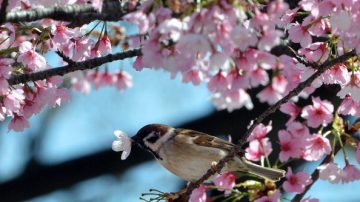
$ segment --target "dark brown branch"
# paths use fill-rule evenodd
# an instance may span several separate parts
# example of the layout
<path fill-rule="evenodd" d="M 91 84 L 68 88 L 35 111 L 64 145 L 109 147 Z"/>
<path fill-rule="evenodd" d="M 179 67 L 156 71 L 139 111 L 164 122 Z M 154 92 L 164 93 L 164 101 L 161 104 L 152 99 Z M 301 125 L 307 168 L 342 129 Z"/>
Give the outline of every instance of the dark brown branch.
<path fill-rule="evenodd" d="M 300 202 L 301 200 L 310 189 L 313 185 L 319 178 L 319 174 L 320 174 L 318 169 L 315 169 L 311 176 L 312 180 L 312 183 L 308 185 L 302 193 L 295 195 L 295 197 L 290 201 L 295 202 Z M 327 156 L 326 157 L 320 164 L 321 165 L 323 165 L 331 162 L 332 158 L 332 156 L 331 154 Z M 335 155 L 340 151 L 341 147 L 339 144 L 337 144 L 334 149 L 334 155 Z"/>
<path fill-rule="evenodd" d="M 8 4 L 8 0 L 3 0 L 1 5 L 0 12 L 0 26 L 5 20 L 7 11 L 6 13 L 6 11 Z"/>
<path fill-rule="evenodd" d="M 49 69 L 37 72 L 27 74 L 23 74 L 16 76 L 12 76 L 8 81 L 9 85 L 14 85 L 27 82 L 32 81 L 42 80 L 53 76 L 59 75 L 61 76 L 74 71 L 81 70 L 91 69 L 112 61 L 118 60 L 122 60 L 128 58 L 141 55 L 141 49 L 133 49 L 135 50 L 131 50 L 119 53 L 114 54 L 110 54 L 106 56 L 101 57 L 87 60 L 82 62 L 77 62 L 70 64 L 61 67 Z"/>
<path fill-rule="evenodd" d="M 90 4 L 77 4 L 62 6 L 58 6 L 47 8 L 37 8 L 25 10 L 18 11 L 14 11 L 7 14 L 4 22 L 27 22 L 34 21 L 46 18 L 50 18 L 54 20 L 62 21 L 66 21 L 74 23 L 81 21 L 82 22 L 90 22 L 94 20 L 115 21 L 121 20 L 122 17 L 131 11 L 125 8 L 121 5 L 120 1 L 104 1 L 103 9 L 101 13 L 97 12 Z"/>
<path fill-rule="evenodd" d="M 324 72 L 331 67 L 336 64 L 344 62 L 350 58 L 356 56 L 356 52 L 354 50 L 332 60 L 328 60 L 319 66 L 317 67 L 317 71 L 311 76 L 306 80 L 301 83 L 284 97 L 272 106 L 265 111 L 257 118 L 255 120 L 251 126 L 247 131 L 243 137 L 239 140 L 239 144 L 242 146 L 245 144 L 247 139 L 256 126 L 260 124 L 263 120 L 271 114 L 275 112 L 280 106 L 288 101 L 293 97 L 296 96 L 314 81 L 318 77 Z M 241 151 L 239 146 L 230 151 L 228 155 L 219 161 L 215 168 L 210 168 L 200 179 L 195 182 L 188 185 L 187 189 L 184 193 L 180 194 L 178 201 L 186 201 L 193 190 L 196 188 L 207 179 L 214 174 L 219 171 L 224 167 L 225 163 L 232 159 L 237 152 Z"/>

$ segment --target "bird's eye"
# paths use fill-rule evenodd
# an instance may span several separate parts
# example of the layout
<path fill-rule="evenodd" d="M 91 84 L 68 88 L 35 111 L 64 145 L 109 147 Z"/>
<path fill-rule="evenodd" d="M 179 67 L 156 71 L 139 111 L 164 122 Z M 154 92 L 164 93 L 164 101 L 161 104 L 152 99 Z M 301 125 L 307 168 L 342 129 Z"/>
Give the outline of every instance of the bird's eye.
<path fill-rule="evenodd" d="M 158 140 L 160 136 L 160 132 L 157 131 L 153 133 L 147 138 L 146 137 L 146 141 L 148 141 L 150 143 L 154 143 Z"/>

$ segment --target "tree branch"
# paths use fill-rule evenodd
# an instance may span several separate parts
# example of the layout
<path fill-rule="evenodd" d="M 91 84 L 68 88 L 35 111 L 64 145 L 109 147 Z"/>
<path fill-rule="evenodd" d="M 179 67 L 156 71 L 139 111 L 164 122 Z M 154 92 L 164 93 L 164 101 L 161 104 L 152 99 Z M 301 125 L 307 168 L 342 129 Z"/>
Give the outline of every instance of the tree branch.
<path fill-rule="evenodd" d="M 6 17 L 6 12 L 7 14 L 6 10 L 8 5 L 8 0 L 3 0 L 1 5 L 0 12 L 0 25 L 3 23 Z"/>
<path fill-rule="evenodd" d="M 104 1 L 103 9 L 101 13 L 96 11 L 90 4 L 77 4 L 62 6 L 58 6 L 47 8 L 37 8 L 25 10 L 15 11 L 8 13 L 5 18 L 4 22 L 11 22 L 15 23 L 20 22 L 27 22 L 34 21 L 46 18 L 50 18 L 54 20 L 62 21 L 66 21 L 75 23 L 84 22 L 90 22 L 94 20 L 115 21 L 120 20 L 123 16 L 132 11 L 127 9 L 122 6 L 120 1 Z"/>
<path fill-rule="evenodd" d="M 329 68 L 336 64 L 344 62 L 350 58 L 356 56 L 356 52 L 353 50 L 337 58 L 330 60 L 326 61 L 318 67 L 316 72 L 306 80 L 301 83 L 284 97 L 272 106 L 266 110 L 257 118 L 255 120 L 251 126 L 247 131 L 243 137 L 238 141 L 239 145 L 243 146 L 246 142 L 247 139 L 256 126 L 260 124 L 263 120 L 271 114 L 275 112 L 280 106 L 288 101 L 293 97 L 297 95 L 313 82 L 313 81 Z M 225 163 L 232 159 L 236 153 L 240 151 L 241 147 L 237 146 L 229 152 L 227 156 L 220 160 L 214 168 L 210 168 L 200 179 L 193 183 L 191 182 L 188 186 L 185 192 L 181 193 L 177 201 L 187 201 L 187 200 L 194 189 L 196 188 L 207 179 L 214 174 L 222 169 L 225 165 Z"/>
<path fill-rule="evenodd" d="M 77 62 L 60 67 L 45 70 L 37 72 L 27 74 L 23 74 L 15 76 L 12 76 L 8 81 L 9 85 L 14 85 L 31 81 L 35 81 L 45 79 L 50 77 L 59 75 L 61 76 L 74 71 L 81 70 L 91 69 L 112 61 L 118 60 L 122 60 L 128 58 L 141 55 L 141 49 L 135 49 L 123 52 L 114 54 L 109 54 L 105 56 L 97 58 L 91 59 L 81 62 Z"/>

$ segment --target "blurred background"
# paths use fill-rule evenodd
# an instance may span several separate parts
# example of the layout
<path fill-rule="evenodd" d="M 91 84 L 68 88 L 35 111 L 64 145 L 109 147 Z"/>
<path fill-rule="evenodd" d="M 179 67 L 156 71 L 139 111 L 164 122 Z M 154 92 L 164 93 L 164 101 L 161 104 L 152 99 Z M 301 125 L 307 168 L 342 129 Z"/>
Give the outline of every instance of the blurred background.
<path fill-rule="evenodd" d="M 169 73 L 145 69 L 139 73 L 131 68 L 132 60 L 109 63 L 109 69 L 124 69 L 132 75 L 134 80 L 134 87 L 124 92 L 120 92 L 114 88 L 106 87 L 93 91 L 88 95 L 72 92 L 71 101 L 58 108 L 46 110 L 31 119 L 31 127 L 22 133 L 8 132 L 6 121 L 0 124 L 0 201 L 59 202 L 133 202 L 140 201 L 139 197 L 143 193 L 149 192 L 150 188 L 156 189 L 166 192 L 178 191 L 185 186 L 185 182 L 173 175 L 156 163 L 151 155 L 135 147 L 127 160 L 121 162 L 120 153 L 111 151 L 111 144 L 115 139 L 113 131 L 119 129 L 124 131 L 131 135 L 136 133 L 142 126 L 152 123 L 160 123 L 197 130 L 225 138 L 230 134 L 235 142 L 244 132 L 248 123 L 266 109 L 267 105 L 261 104 L 254 100 L 255 109 L 250 112 L 244 109 L 229 113 L 225 111 L 216 111 L 210 101 L 210 94 L 204 85 L 196 86 L 182 83 L 179 77 L 172 80 Z M 356 202 L 360 201 L 359 190 L 360 186 L 359 182 L 335 185 L 318 180 L 306 196 L 318 198 L 322 201 L 329 202 L 335 201 Z M 287 118 L 283 115 L 273 114 L 273 131 L 283 128 Z M 296 170 L 304 169 L 311 174 L 319 162 L 313 164 L 297 165 Z M 53 55 L 48 55 L 48 62 L 56 67 L 58 59 Z M 276 138 L 277 134 L 273 132 L 273 146 L 276 151 Z M 336 159 L 339 163 L 343 162 L 340 152 Z M 287 198 L 292 199 L 290 194 Z"/>

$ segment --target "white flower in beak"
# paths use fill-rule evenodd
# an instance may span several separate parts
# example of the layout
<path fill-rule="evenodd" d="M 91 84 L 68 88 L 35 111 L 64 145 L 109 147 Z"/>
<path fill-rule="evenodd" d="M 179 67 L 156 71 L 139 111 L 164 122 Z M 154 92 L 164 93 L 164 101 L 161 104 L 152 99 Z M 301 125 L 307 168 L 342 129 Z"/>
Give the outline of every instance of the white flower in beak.
<path fill-rule="evenodd" d="M 115 130 L 117 131 L 114 131 L 114 135 L 118 138 L 117 140 L 113 141 L 112 146 L 112 150 L 114 150 L 116 152 L 122 151 L 121 159 L 124 160 L 128 157 L 131 151 L 132 139 L 124 132 L 119 130 Z"/>

